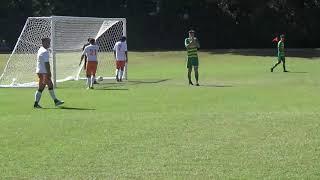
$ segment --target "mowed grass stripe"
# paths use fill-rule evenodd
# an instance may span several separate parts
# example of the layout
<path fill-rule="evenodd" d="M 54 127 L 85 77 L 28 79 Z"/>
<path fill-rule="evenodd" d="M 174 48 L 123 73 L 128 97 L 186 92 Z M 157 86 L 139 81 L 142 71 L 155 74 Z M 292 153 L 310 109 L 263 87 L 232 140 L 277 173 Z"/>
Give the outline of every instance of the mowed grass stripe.
<path fill-rule="evenodd" d="M 229 54 L 216 54 L 200 52 L 200 87 L 188 86 L 186 76 L 185 52 L 130 52 L 129 81 L 119 84 L 112 81 L 104 81 L 92 91 L 85 90 L 85 81 L 78 81 L 61 83 L 56 91 L 58 97 L 66 101 L 64 108 L 56 108 L 46 90 L 40 102 L 46 109 L 33 111 L 32 106 L 35 89 L 31 88 L 21 89 L 0 89 L 0 166 L 0 178 L 67 179 L 87 179 L 91 178 L 106 179 L 222 179 L 231 178 L 250 179 L 319 178 L 320 159 L 319 104 L 319 71 L 320 65 L 318 61 L 299 58 L 288 58 L 287 62 L 290 73 L 281 73 L 281 66 L 272 74 L 269 69 L 276 60 L 272 57 L 244 56 Z M 4 65 L 5 59 L 1 56 L 0 67 Z"/>

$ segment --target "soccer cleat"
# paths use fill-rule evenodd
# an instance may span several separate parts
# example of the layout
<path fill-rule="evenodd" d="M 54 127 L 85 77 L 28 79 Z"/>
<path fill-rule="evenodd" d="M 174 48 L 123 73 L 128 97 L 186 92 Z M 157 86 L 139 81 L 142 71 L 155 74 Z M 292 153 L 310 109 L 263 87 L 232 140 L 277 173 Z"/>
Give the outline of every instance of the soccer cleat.
<path fill-rule="evenodd" d="M 94 84 L 99 84 L 95 79 Z"/>
<path fill-rule="evenodd" d="M 282 72 L 290 72 L 286 70 L 285 70 Z"/>
<path fill-rule="evenodd" d="M 197 82 L 196 86 L 200 86 L 199 82 L 198 84 Z"/>
<path fill-rule="evenodd" d="M 273 68 L 271 68 L 271 72 L 273 72 Z"/>
<path fill-rule="evenodd" d="M 193 85 L 192 81 L 189 81 L 189 85 Z"/>
<path fill-rule="evenodd" d="M 34 103 L 34 108 L 37 109 L 41 109 L 42 108 L 38 103 Z"/>
<path fill-rule="evenodd" d="M 57 99 L 55 101 L 54 99 L 55 106 L 59 106 L 65 103 L 63 102 L 65 101 L 61 101 Z"/>
<path fill-rule="evenodd" d="M 90 89 L 94 89 L 94 87 L 90 87 Z"/>

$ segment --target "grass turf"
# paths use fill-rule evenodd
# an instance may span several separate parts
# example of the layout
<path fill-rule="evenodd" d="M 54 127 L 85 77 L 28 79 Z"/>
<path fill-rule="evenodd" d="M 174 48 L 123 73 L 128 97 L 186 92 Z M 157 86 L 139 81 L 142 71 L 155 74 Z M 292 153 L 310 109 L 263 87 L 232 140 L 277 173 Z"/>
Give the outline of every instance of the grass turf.
<path fill-rule="evenodd" d="M 0 178 L 97 179 L 221 179 L 229 178 L 252 179 L 268 178 L 272 179 L 297 178 L 316 179 L 320 177 L 320 122 L 319 89 L 320 63 L 315 60 L 299 58 L 288 58 L 287 63 L 290 73 L 282 73 L 280 65 L 274 74 L 269 69 L 276 59 L 272 57 L 245 56 L 225 54 L 200 53 L 200 87 L 187 86 L 184 52 L 157 52 L 139 53 L 130 53 L 129 81 L 119 84 L 112 81 L 105 81 L 94 90 L 86 91 L 83 81 L 62 83 L 56 91 L 57 96 L 67 102 L 62 108 L 55 108 L 46 90 L 43 95 L 40 104 L 47 109 L 32 110 L 33 96 L 36 89 L 0 89 Z M 0 55 L 0 69 L 2 69 L 7 55 Z"/>

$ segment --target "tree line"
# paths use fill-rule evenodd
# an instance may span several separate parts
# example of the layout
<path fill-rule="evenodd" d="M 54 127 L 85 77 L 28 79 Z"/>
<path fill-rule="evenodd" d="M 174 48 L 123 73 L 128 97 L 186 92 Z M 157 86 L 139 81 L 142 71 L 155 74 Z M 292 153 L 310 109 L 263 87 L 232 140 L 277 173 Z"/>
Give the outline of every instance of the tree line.
<path fill-rule="evenodd" d="M 103 0 L 99 1 L 83 0 L 74 0 L 70 1 L 62 0 L 0 0 L 0 40 L 5 40 L 11 48 L 16 41 L 28 16 L 49 16 L 53 15 L 66 16 L 113 17 L 123 17 L 127 18 L 127 25 L 128 41 L 130 49 L 143 50 L 166 49 L 183 49 L 183 40 L 187 35 L 187 31 L 192 28 L 196 31 L 201 43 L 202 48 L 208 49 L 225 48 L 265 48 L 274 47 L 271 41 L 274 37 L 280 34 L 285 34 L 287 38 L 287 47 L 302 48 L 310 48 L 319 47 L 320 38 L 319 34 L 320 26 L 320 0 L 202 0 Z"/>

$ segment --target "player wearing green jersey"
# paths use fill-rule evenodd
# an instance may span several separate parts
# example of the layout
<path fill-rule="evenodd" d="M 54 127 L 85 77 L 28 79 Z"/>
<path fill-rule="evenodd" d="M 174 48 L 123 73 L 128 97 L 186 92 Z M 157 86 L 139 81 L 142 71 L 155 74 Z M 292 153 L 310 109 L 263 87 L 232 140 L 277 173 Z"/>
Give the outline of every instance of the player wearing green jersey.
<path fill-rule="evenodd" d="M 283 65 L 283 72 L 289 72 L 286 70 L 285 61 L 285 56 L 284 43 L 285 39 L 284 35 L 281 35 L 280 37 L 280 41 L 278 43 L 278 62 L 271 68 L 271 72 L 273 72 L 274 68 L 280 64 L 282 61 Z"/>
<path fill-rule="evenodd" d="M 195 32 L 194 30 L 190 30 L 189 33 L 189 37 L 185 39 L 185 46 L 187 50 L 187 61 L 188 75 L 189 85 L 193 85 L 192 81 L 191 80 L 192 67 L 194 67 L 196 83 L 196 86 L 199 86 L 199 81 L 198 83 L 199 78 L 198 67 L 199 65 L 198 54 L 197 52 L 200 47 L 200 45 L 198 39 L 194 36 Z"/>

